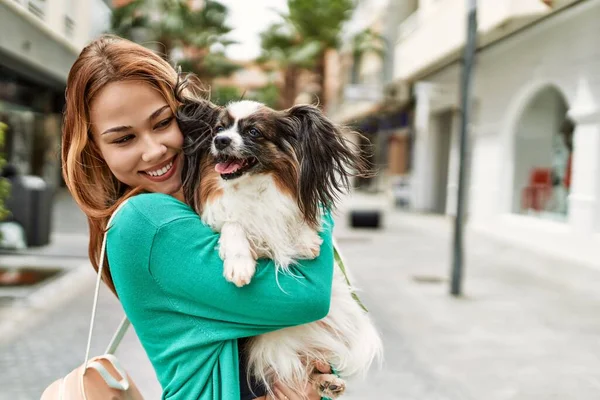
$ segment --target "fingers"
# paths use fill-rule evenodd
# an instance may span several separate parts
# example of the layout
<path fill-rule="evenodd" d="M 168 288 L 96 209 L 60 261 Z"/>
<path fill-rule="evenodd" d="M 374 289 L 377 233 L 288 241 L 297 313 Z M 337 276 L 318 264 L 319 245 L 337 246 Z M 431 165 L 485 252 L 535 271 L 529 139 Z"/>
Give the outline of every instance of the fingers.
<path fill-rule="evenodd" d="M 306 400 L 304 399 L 313 400 L 320 400 L 321 398 L 320 394 L 316 390 L 313 385 L 309 384 L 302 390 L 302 396 L 295 392 L 289 388 L 277 382 L 273 387 L 273 391 L 276 397 L 272 398 L 268 398 L 268 400 Z"/>
<path fill-rule="evenodd" d="M 293 400 L 287 396 L 288 395 L 283 394 L 280 390 L 276 389 L 275 388 L 275 393 L 277 400 Z"/>
<path fill-rule="evenodd" d="M 268 396 L 266 400 L 296 400 L 296 397 L 291 397 L 287 395 L 289 394 L 293 396 L 293 394 L 288 393 L 284 393 L 282 389 L 276 385 L 276 386 L 273 387 L 273 394 Z"/>
<path fill-rule="evenodd" d="M 315 363 L 315 367 L 319 372 L 328 374 L 332 372 L 329 364 L 323 361 L 316 361 Z"/>

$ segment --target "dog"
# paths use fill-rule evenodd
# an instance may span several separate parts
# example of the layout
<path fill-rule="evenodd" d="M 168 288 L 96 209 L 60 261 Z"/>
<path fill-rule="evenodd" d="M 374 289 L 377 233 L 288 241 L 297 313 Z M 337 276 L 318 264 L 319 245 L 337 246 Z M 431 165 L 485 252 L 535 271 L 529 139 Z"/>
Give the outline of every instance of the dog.
<path fill-rule="evenodd" d="M 185 138 L 186 166 L 184 170 L 184 191 L 186 199 L 208 226 L 221 233 L 219 251 L 224 263 L 224 278 L 240 287 L 249 284 L 255 272 L 256 260 L 263 257 L 272 259 L 282 274 L 298 259 L 311 259 L 318 256 L 322 241 L 319 235 L 323 208 L 333 209 L 340 193 L 348 188 L 350 178 L 365 169 L 362 159 L 345 138 L 343 129 L 327 119 L 317 107 L 301 104 L 284 111 L 276 111 L 258 102 L 244 100 L 230 103 L 225 107 L 207 111 L 206 102 L 188 103 L 179 110 L 178 120 Z M 345 392 L 345 379 L 366 374 L 373 362 L 382 358 L 382 342 L 376 329 L 365 310 L 354 299 L 354 289 L 350 287 L 342 270 L 335 265 L 330 311 L 323 320 L 261 335 L 251 339 L 248 348 L 248 372 L 270 389 L 276 380 L 299 393 L 308 384 L 318 362 L 325 362 L 333 366 L 339 375 L 323 374 L 311 382 L 322 396 L 335 399 Z"/>

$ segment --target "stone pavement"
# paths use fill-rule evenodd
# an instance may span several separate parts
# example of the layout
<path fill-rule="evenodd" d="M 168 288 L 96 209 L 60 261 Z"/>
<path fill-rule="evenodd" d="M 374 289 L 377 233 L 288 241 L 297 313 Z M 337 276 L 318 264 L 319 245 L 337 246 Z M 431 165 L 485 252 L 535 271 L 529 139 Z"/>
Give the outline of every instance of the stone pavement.
<path fill-rule="evenodd" d="M 345 211 L 366 206 L 367 200 L 356 194 L 347 200 L 337 218 L 336 237 L 351 269 L 353 282 L 362 289 L 361 298 L 369 309 L 384 338 L 386 359 L 382 370 L 373 370 L 366 382 L 351 382 L 346 399 L 459 400 L 600 399 L 600 317 L 600 293 L 595 286 L 600 281 L 600 271 L 497 242 L 481 235 L 468 234 L 464 297 L 456 299 L 448 295 L 451 221 L 447 218 L 409 214 L 385 209 L 383 230 L 355 230 L 347 227 Z M 0 343 L 0 399 L 37 399 L 44 386 L 82 362 L 93 292 L 93 272 L 83 262 L 57 290 L 32 300 L 34 318 L 21 324 L 21 330 Z M 148 399 L 159 398 L 159 388 L 146 358 L 134 334 L 130 330 L 118 354 Z M 117 301 L 105 289 L 101 296 L 93 353 L 101 353 L 122 315 Z"/>

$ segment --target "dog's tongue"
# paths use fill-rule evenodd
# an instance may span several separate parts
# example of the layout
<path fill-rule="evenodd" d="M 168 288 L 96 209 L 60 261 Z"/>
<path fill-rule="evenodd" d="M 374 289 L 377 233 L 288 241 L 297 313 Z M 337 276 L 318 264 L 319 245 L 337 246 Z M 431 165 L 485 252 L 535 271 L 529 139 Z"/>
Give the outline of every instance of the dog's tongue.
<path fill-rule="evenodd" d="M 230 161 L 222 163 L 217 163 L 215 166 L 215 170 L 220 174 L 229 174 L 234 172 L 238 170 L 241 166 L 241 162 L 239 161 Z"/>

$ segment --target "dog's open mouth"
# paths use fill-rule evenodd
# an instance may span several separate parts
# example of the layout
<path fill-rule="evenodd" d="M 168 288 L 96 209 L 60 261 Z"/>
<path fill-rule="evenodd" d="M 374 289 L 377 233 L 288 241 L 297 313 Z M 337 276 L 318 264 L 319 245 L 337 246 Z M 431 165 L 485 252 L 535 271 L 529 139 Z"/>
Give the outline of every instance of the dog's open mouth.
<path fill-rule="evenodd" d="M 221 156 L 217 158 L 217 163 L 215 166 L 215 170 L 220 174 L 223 179 L 228 180 L 237 178 L 241 176 L 248 171 L 257 164 L 257 159 L 253 157 L 245 158 L 237 158 L 226 156 Z"/>

